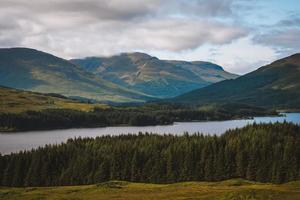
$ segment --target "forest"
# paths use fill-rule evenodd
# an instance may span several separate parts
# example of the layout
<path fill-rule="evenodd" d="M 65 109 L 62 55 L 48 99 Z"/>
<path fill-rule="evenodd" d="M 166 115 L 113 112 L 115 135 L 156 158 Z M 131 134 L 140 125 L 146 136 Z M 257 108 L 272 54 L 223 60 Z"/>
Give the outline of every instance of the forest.
<path fill-rule="evenodd" d="M 103 108 L 99 108 L 95 107 L 92 111 L 87 112 L 73 109 L 47 109 L 39 111 L 28 111 L 20 113 L 0 113 L 0 131 L 18 131 L 41 130 L 89 127 L 98 127 L 122 125 L 138 126 L 153 125 L 162 125 L 169 124 L 180 121 L 194 121 L 217 120 L 224 120 L 242 118 L 247 118 L 255 116 L 272 115 L 276 115 L 277 113 L 271 110 L 240 104 L 230 104 L 218 105 L 208 108 L 204 107 L 200 108 L 194 107 L 189 107 L 185 105 L 169 104 L 149 104 L 151 103 L 140 106 L 130 106 Z"/>
<path fill-rule="evenodd" d="M 49 145 L 33 150 L 0 156 L 0 183 L 4 186 L 50 186 L 92 184 L 112 180 L 120 180 L 136 182 L 157 183 L 170 183 L 186 181 L 216 181 L 234 178 L 241 178 L 253 181 L 263 182 L 282 183 L 300 179 L 300 126 L 289 122 L 270 124 L 253 124 L 239 129 L 229 130 L 221 136 L 211 136 L 198 133 L 190 134 L 186 133 L 180 136 L 172 135 L 160 135 L 148 133 L 134 135 L 104 136 L 93 138 L 80 138 L 70 139 L 65 143 L 54 145 Z"/>

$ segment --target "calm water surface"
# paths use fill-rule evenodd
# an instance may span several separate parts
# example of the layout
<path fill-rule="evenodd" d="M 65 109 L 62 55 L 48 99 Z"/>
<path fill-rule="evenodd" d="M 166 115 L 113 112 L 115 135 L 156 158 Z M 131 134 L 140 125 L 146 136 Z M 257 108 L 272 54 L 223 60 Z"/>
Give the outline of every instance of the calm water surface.
<path fill-rule="evenodd" d="M 256 117 L 250 120 L 235 120 L 219 121 L 197 122 L 179 122 L 172 125 L 156 126 L 132 127 L 133 126 L 118 127 L 90 128 L 58 130 L 46 131 L 35 131 L 15 133 L 0 133 L 0 150 L 1 154 L 7 154 L 9 153 L 27 149 L 27 150 L 48 144 L 55 144 L 65 142 L 69 138 L 80 137 L 93 137 L 105 135 L 115 135 L 131 133 L 136 134 L 140 132 L 149 132 L 160 134 L 168 133 L 180 135 L 186 132 L 192 133 L 199 132 L 207 134 L 215 134 L 219 135 L 230 129 L 242 127 L 248 124 L 256 123 L 281 122 L 286 121 L 300 124 L 300 113 L 286 113 L 284 117 Z"/>

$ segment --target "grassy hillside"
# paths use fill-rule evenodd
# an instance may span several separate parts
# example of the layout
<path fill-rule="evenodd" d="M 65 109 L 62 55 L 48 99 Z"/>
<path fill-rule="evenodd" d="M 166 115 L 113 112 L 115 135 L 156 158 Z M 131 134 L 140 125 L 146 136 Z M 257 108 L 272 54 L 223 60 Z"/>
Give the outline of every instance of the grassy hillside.
<path fill-rule="evenodd" d="M 12 48 L 10 49 L 0 49 L 0 84 L 9 87 L 44 93 L 55 93 L 62 94 L 69 97 L 82 97 L 99 101 L 120 102 L 143 101 L 150 98 L 139 92 L 133 91 L 100 78 L 91 73 L 88 72 L 73 64 L 68 61 L 46 53 L 32 49 L 22 48 Z"/>
<path fill-rule="evenodd" d="M 300 200 L 300 182 L 293 182 L 281 185 L 263 184 L 241 180 L 227 180 L 229 181 L 215 182 L 187 182 L 172 184 L 151 184 L 135 183 L 115 181 L 97 184 L 97 185 L 76 186 L 54 187 L 15 188 L 0 188 L 0 200 L 13 200 L 17 199 L 28 200 L 57 200 L 61 199 L 78 200 L 92 200 L 96 199 L 103 200 L 111 199 L 126 200 L 151 200 L 155 199 L 164 200 L 182 200 L 186 199 L 221 200 Z"/>
<path fill-rule="evenodd" d="M 227 79 L 235 78 L 238 77 L 223 70 L 222 67 L 212 63 L 198 61 L 194 62 L 162 60 L 143 53 L 124 53 L 119 55 L 110 57 L 93 57 L 82 59 L 75 59 L 70 61 L 80 66 L 86 70 L 95 74 L 102 79 L 111 81 L 119 85 L 125 86 L 134 90 L 153 96 L 160 98 L 171 97 L 179 95 L 192 90 L 206 86 L 213 83 Z"/>
<path fill-rule="evenodd" d="M 59 97 L 59 95 L 44 94 L 26 91 L 18 90 L 10 88 L 2 87 L 0 85 L 0 113 L 19 113 L 27 111 L 40 111 L 48 109 L 70 109 L 84 111 L 91 111 L 96 107 L 103 108 L 107 108 L 110 106 L 103 104 L 93 104 L 81 103 L 77 101 L 62 97 L 64 96 Z"/>
<path fill-rule="evenodd" d="M 259 106 L 275 108 L 300 108 L 300 54 L 296 54 L 294 55 L 274 62 L 269 65 L 262 67 L 255 71 L 240 77 L 234 80 L 228 80 L 217 83 L 201 89 L 195 90 L 170 100 L 170 101 L 175 102 L 198 104 L 233 102 L 236 102 Z"/>
<path fill-rule="evenodd" d="M 247 105 L 230 105 L 202 107 L 200 108 L 167 104 L 145 104 L 138 106 L 125 106 L 119 107 L 96 103 L 82 103 L 78 101 L 70 99 L 58 94 L 45 94 L 20 90 L 0 86 L 0 131 L 45 130 L 61 128 L 92 127 L 122 125 L 148 125 L 169 124 L 175 121 L 210 120 L 221 120 L 257 116 L 275 114 L 274 112 L 264 109 L 246 106 Z M 231 107 L 234 106 L 234 111 Z"/>

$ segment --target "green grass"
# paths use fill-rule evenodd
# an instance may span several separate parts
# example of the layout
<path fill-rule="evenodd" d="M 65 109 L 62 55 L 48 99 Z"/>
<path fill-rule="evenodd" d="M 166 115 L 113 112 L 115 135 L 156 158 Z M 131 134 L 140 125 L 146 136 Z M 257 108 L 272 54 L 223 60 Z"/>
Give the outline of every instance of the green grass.
<path fill-rule="evenodd" d="M 79 186 L 47 187 L 14 188 L 0 188 L 0 199 L 10 200 L 14 199 L 31 200 L 56 200 L 60 199 L 77 200 L 83 199 L 92 200 L 97 199 L 101 200 L 112 199 L 120 200 L 124 199 L 141 200 L 163 200 L 167 199 L 174 200 L 194 199 L 213 200 L 293 200 L 300 200 L 300 182 L 295 182 L 279 185 L 257 183 L 238 179 L 219 182 L 189 182 L 170 184 L 155 184 L 133 183 L 117 181 L 112 181 L 95 185 Z"/>
<path fill-rule="evenodd" d="M 27 111 L 39 111 L 47 109 L 71 109 L 83 111 L 92 111 L 95 107 L 100 108 L 109 108 L 109 106 L 104 104 L 94 104 L 82 103 L 70 99 L 54 97 L 52 96 L 48 96 L 43 94 L 25 91 L 12 89 L 3 87 L 0 87 L 0 113 L 19 113 Z"/>

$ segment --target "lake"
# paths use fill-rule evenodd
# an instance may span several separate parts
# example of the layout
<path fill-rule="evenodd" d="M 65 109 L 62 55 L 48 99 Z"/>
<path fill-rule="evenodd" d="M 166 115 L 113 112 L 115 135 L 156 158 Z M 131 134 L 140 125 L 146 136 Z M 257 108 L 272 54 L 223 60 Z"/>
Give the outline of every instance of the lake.
<path fill-rule="evenodd" d="M 284 113 L 285 116 L 279 117 L 280 116 L 268 117 L 256 117 L 253 119 L 246 119 L 234 120 L 218 121 L 196 122 L 178 122 L 171 125 L 148 126 L 138 127 L 129 126 L 119 127 L 90 128 L 73 129 L 42 131 L 35 131 L 12 133 L 0 133 L 0 150 L 1 154 L 6 154 L 23 150 L 27 150 L 48 144 L 56 144 L 64 142 L 69 138 L 80 137 L 93 137 L 105 135 L 115 135 L 131 133 L 136 134 L 140 132 L 146 133 L 145 132 L 161 134 L 175 134 L 180 135 L 185 132 L 194 133 L 198 132 L 206 134 L 214 134 L 219 135 L 230 129 L 239 128 L 255 122 L 258 123 L 281 122 L 285 121 L 300 124 L 300 113 Z"/>

